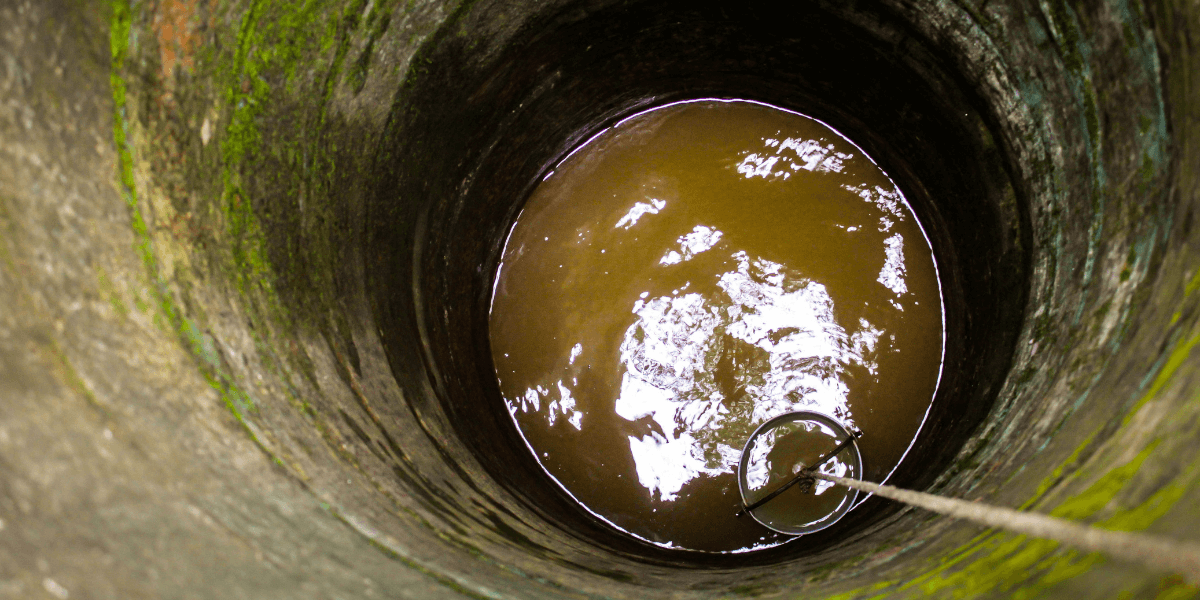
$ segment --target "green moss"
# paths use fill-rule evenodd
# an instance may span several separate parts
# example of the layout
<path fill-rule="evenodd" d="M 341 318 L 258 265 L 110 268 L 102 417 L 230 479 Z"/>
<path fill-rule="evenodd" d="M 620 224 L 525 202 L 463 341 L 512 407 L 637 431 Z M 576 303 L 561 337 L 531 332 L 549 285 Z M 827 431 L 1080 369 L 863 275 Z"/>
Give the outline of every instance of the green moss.
<path fill-rule="evenodd" d="M 1188 488 L 1182 485 L 1170 484 L 1157 491 L 1136 510 L 1130 511 L 1123 511 L 1102 522 L 1102 526 L 1107 529 L 1126 531 L 1140 531 L 1145 529 L 1162 517 L 1186 494 Z"/>
<path fill-rule="evenodd" d="M 1093 515 L 1110 502 L 1138 471 L 1146 459 L 1158 445 L 1157 440 L 1145 448 L 1129 462 L 1111 470 L 1081 493 L 1076 494 L 1056 507 L 1049 513 L 1053 516 L 1070 520 L 1082 520 Z"/>
<path fill-rule="evenodd" d="M 874 598 L 884 598 L 888 594 L 882 594 L 874 596 L 867 595 L 895 586 L 893 582 L 879 582 L 866 587 L 839 594 L 828 596 L 826 600 L 850 600 L 867 597 Z"/>
<path fill-rule="evenodd" d="M 1100 148 L 1102 132 L 1098 112 L 1098 103 L 1095 90 L 1090 79 L 1091 78 L 1084 78 L 1082 83 L 1084 116 L 1089 138 L 1094 148 Z"/>
<path fill-rule="evenodd" d="M 154 305 L 145 303 L 139 294 L 135 294 L 135 305 L 140 310 L 153 310 L 153 321 L 173 330 L 185 347 L 191 349 L 201 373 L 226 404 L 254 442 L 266 450 L 255 429 L 244 417 L 245 408 L 250 406 L 247 395 L 236 387 L 230 378 L 219 369 L 211 340 L 206 344 L 193 323 L 182 315 L 162 278 L 149 230 L 140 205 L 133 171 L 134 163 L 128 116 L 128 94 L 122 71 L 128 59 L 133 38 L 131 0 L 112 0 L 110 47 L 112 58 L 110 81 L 114 103 L 114 140 L 118 158 L 118 172 L 119 190 L 129 210 L 134 237 L 134 248 L 140 258 L 150 283 L 149 290 Z M 278 463 L 282 463 L 268 451 L 268 455 Z"/>
<path fill-rule="evenodd" d="M 49 356 L 60 380 L 65 382 L 69 388 L 82 397 L 107 420 L 111 419 L 112 415 L 107 407 L 99 399 L 78 373 L 56 340 L 52 339 L 45 347 L 45 351 Z"/>
<path fill-rule="evenodd" d="M 1055 322 L 1049 313 L 1043 312 L 1035 318 L 1032 329 L 1032 339 L 1047 345 L 1052 344 L 1057 340 L 1057 336 L 1054 331 L 1054 326 Z"/>
<path fill-rule="evenodd" d="M 1156 591 L 1155 600 L 1183 600 L 1200 597 L 1200 586 L 1192 585 L 1187 584 L 1181 577 L 1177 576 L 1164 577 Z"/>
<path fill-rule="evenodd" d="M 1015 382 L 1018 387 L 1023 386 L 1033 379 L 1033 378 L 1037 373 L 1037 369 L 1033 367 L 1027 367 L 1020 372 L 1015 381 Z"/>
<path fill-rule="evenodd" d="M 295 80 L 299 60 L 308 54 L 305 44 L 312 43 L 305 34 L 308 26 L 322 13 L 319 3 L 312 0 L 271 5 L 263 0 L 255 0 L 243 14 L 237 35 L 235 55 L 225 75 L 224 101 L 230 115 L 219 144 L 222 160 L 221 182 L 223 187 L 221 204 L 230 241 L 236 288 L 245 297 L 253 291 L 261 295 L 272 309 L 278 309 L 279 303 L 272 285 L 274 275 L 268 256 L 266 235 L 254 210 L 253 200 L 243 179 L 243 172 L 249 171 L 260 177 L 263 173 L 252 169 L 261 157 L 263 137 L 258 121 L 271 104 L 274 91 L 266 79 L 269 75 L 291 87 Z"/>
<path fill-rule="evenodd" d="M 382 0 L 373 4 L 366 20 L 366 26 L 370 31 L 368 40 L 347 76 L 349 86 L 355 94 L 361 91 L 365 83 L 376 44 L 389 27 L 396 0 Z"/>
<path fill-rule="evenodd" d="M 1056 542 L 988 530 L 956 550 L 945 553 L 931 570 L 907 581 L 880 582 L 832 597 L 840 599 L 866 597 L 887 587 L 899 592 L 910 590 L 941 597 L 966 598 L 1004 592 L 1015 598 L 1029 598 L 1041 595 L 1054 586 L 1086 572 L 1105 560 L 1100 554 L 1085 554 L 1072 550 L 1061 551 Z M 1091 518 L 1110 505 L 1160 445 L 1155 440 L 1130 461 L 1107 472 L 1082 492 L 1074 495 L 1051 511 L 1050 515 L 1077 521 Z M 1135 507 L 1112 510 L 1113 515 L 1095 524 L 1106 529 L 1137 531 L 1146 529 L 1180 501 L 1188 488 L 1178 484 L 1168 484 Z M 1093 432 L 1039 487 L 1035 497 L 1041 497 L 1058 482 L 1067 468 L 1078 463 L 1084 450 L 1092 444 L 1098 432 Z M 1188 597 L 1196 592 L 1195 588 L 1174 585 L 1164 589 L 1168 597 Z M 1186 470 L 1191 473 L 1200 470 L 1200 464 L 1192 464 Z M 1028 509 L 1033 502 L 1029 501 L 1020 508 Z"/>
<path fill-rule="evenodd" d="M 1053 541 L 997 532 L 978 537 L 951 559 L 943 561 L 937 568 L 901 586 L 901 590 L 916 588 L 924 594 L 963 598 L 974 597 L 992 592 L 1010 593 L 1015 597 L 1032 597 L 1052 586 L 1087 571 L 1103 560 L 1095 555 L 1082 555 L 1076 551 L 1058 552 L 1059 544 Z M 1085 490 L 1056 507 L 1050 514 L 1072 520 L 1081 520 L 1090 517 L 1109 504 L 1116 495 L 1129 481 L 1158 444 L 1151 444 L 1132 460 L 1108 472 Z M 1122 524 L 1147 524 L 1161 515 L 1162 507 L 1170 503 L 1148 502 L 1134 509 L 1118 513 L 1104 524 L 1113 529 Z M 1030 574 L 1038 577 L 1033 583 L 1029 583 Z"/>
<path fill-rule="evenodd" d="M 1138 171 L 1142 185 L 1138 187 L 1140 193 L 1144 193 L 1146 188 L 1153 180 L 1156 170 L 1156 165 L 1148 150 L 1144 150 L 1142 154 L 1142 164 Z"/>
<path fill-rule="evenodd" d="M 1155 398 L 1158 394 L 1190 356 L 1192 350 L 1200 340 L 1200 333 L 1179 343 L 1173 348 L 1147 392 L 1138 400 L 1123 420 L 1123 425 L 1128 425 L 1134 416 L 1146 403 Z"/>
<path fill-rule="evenodd" d="M 230 53 L 213 57 L 211 68 L 224 89 L 219 95 L 225 109 L 224 127 L 218 134 L 220 190 L 217 261 L 237 292 L 251 325 L 250 332 L 263 363 L 285 379 L 294 369 L 317 386 L 315 369 L 305 352 L 294 343 L 281 344 L 274 336 L 292 336 L 299 330 L 318 331 L 332 308 L 333 277 L 341 248 L 333 238 L 337 220 L 332 211 L 339 199 L 333 177 L 340 171 L 331 152 L 337 148 L 328 142 L 326 109 L 334 92 L 354 28 L 366 6 L 366 0 L 343 3 L 319 0 L 290 3 L 273 3 L 255 0 L 242 12 Z M 273 350 L 279 345 L 290 350 L 282 357 Z M 388 9 L 377 4 L 371 13 Z"/>
<path fill-rule="evenodd" d="M 1080 38 L 1071 9 L 1061 0 L 1056 0 L 1048 3 L 1052 28 L 1057 34 L 1059 48 L 1066 66 L 1072 73 L 1081 73 L 1084 65 L 1083 59 L 1079 50 Z"/>
<path fill-rule="evenodd" d="M 212 223 L 216 272 L 226 275 L 241 300 L 262 372 L 277 377 L 285 389 L 275 391 L 311 422 L 329 450 L 367 476 L 353 454 L 343 451 L 336 433 L 293 386 L 291 364 L 315 381 L 315 369 L 299 345 L 272 332 L 295 333 L 294 306 L 286 306 L 275 285 L 280 263 L 290 277 L 295 265 L 318 264 L 308 271 L 307 290 L 317 289 L 319 301 L 307 314 L 319 314 L 333 283 L 319 278 L 329 274 L 338 256 L 327 231 L 319 231 L 296 252 L 271 254 L 279 245 L 264 218 L 284 209 L 261 195 L 263 190 L 282 198 L 307 197 L 316 222 L 333 227 L 329 206 L 337 201 L 335 186 L 337 143 L 328 136 L 329 122 L 325 112 L 339 80 L 341 66 L 350 47 L 350 35 L 366 5 L 366 0 L 354 0 L 339 8 L 335 2 L 270 3 L 256 0 L 240 15 L 238 30 L 226 54 L 209 54 L 207 67 L 223 85 L 217 96 L 224 111 L 216 138 L 217 222 Z M 151 285 L 155 315 L 175 329 L 184 347 L 194 356 L 200 371 L 253 441 L 277 464 L 296 475 L 283 456 L 273 451 L 250 417 L 258 411 L 251 396 L 235 384 L 213 342 L 197 320 L 185 317 L 162 279 L 139 203 L 133 173 L 135 147 L 131 141 L 126 84 L 120 72 L 130 58 L 130 39 L 136 34 L 126 0 L 114 2 L 113 82 L 116 123 L 114 135 L 120 156 L 122 186 Z M 401 556 L 403 562 L 454 589 L 473 595 L 454 582 Z M 411 510 L 406 513 L 434 533 L 439 533 Z M 373 22 L 380 33 L 387 27 L 385 18 Z M 275 347 L 285 348 L 285 361 L 276 354 Z M 314 327 L 314 319 L 302 320 L 301 326 Z M 388 10 L 391 2 L 377 6 L 376 11 Z M 308 100 L 315 89 L 319 102 Z"/>
<path fill-rule="evenodd" d="M 268 3 L 257 0 L 242 14 L 231 54 L 217 58 L 213 67 L 223 85 L 222 100 L 227 112 L 226 125 L 220 135 L 221 211 L 230 264 L 226 270 L 246 304 L 261 313 L 258 324 L 278 327 L 289 335 L 298 329 L 314 333 L 333 308 L 333 280 L 344 246 L 338 242 L 338 225 L 348 167 L 357 157 L 358 146 L 338 143 L 343 132 L 327 113 L 357 29 L 365 23 L 370 27 L 365 49 L 351 70 L 350 85 L 357 88 L 365 82 L 375 41 L 387 30 L 396 0 L 373 2 L 354 0 L 345 3 L 311 0 L 295 3 Z"/>
<path fill-rule="evenodd" d="M 1059 483 L 1067 469 L 1073 469 L 1078 466 L 1082 455 L 1093 443 L 1098 432 L 1094 431 L 1081 442 L 1067 459 L 1062 462 L 1053 470 L 1051 474 L 1041 481 L 1032 497 L 1020 506 L 1020 510 L 1026 510 L 1032 507 L 1035 503 L 1043 498 L 1050 488 Z"/>
<path fill-rule="evenodd" d="M 1010 42 L 1007 36 L 999 35 L 999 31 L 1000 23 L 981 9 L 986 7 L 986 3 L 975 3 L 962 0 L 954 0 L 955 5 L 965 12 L 969 14 L 977 26 L 982 30 L 987 33 L 989 38 L 995 43 L 1007 48 Z"/>
<path fill-rule="evenodd" d="M 1122 36 L 1123 34 L 1124 47 L 1127 53 L 1132 53 L 1138 48 L 1138 42 L 1131 25 L 1128 21 L 1122 22 Z"/>
<path fill-rule="evenodd" d="M 0 233 L 4 234 L 0 236 L 0 260 L 9 271 L 15 276 L 18 270 L 17 265 L 11 253 L 9 244 L 13 237 L 14 224 L 9 213 L 8 199 L 4 196 L 0 196 Z"/>
<path fill-rule="evenodd" d="M 1199 267 L 1185 286 L 1184 293 L 1185 298 L 1189 297 L 1200 288 L 1200 269 Z"/>
<path fill-rule="evenodd" d="M 1132 274 L 1133 269 L 1137 261 L 1137 245 L 1131 244 L 1127 253 L 1126 259 L 1119 277 L 1121 282 L 1125 282 L 1129 280 Z"/>
<path fill-rule="evenodd" d="M 129 310 L 122 299 L 120 293 L 111 281 L 103 267 L 97 267 L 98 286 L 102 298 L 108 302 L 112 308 L 115 314 L 122 318 L 126 318 L 129 314 Z"/>
<path fill-rule="evenodd" d="M 141 291 L 136 291 L 133 296 L 133 303 L 136 310 L 140 313 L 145 314 L 150 312 L 151 306 L 142 296 Z"/>

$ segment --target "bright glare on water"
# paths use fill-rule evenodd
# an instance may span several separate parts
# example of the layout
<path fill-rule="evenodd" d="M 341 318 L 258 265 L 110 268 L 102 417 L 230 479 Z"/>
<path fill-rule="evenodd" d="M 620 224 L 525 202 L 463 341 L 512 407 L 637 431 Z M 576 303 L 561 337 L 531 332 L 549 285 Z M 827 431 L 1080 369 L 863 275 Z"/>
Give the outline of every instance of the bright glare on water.
<path fill-rule="evenodd" d="M 734 515 L 740 506 L 735 473 L 743 446 L 755 428 L 776 415 L 795 410 L 818 410 L 859 431 L 866 479 L 882 480 L 899 464 L 922 425 L 941 373 L 943 314 L 936 268 L 926 237 L 899 189 L 860 149 L 824 124 L 801 115 L 752 102 L 706 100 L 671 105 L 637 115 L 599 134 L 557 166 L 532 194 L 506 244 L 493 295 L 489 334 L 500 388 L 514 423 L 547 473 L 592 513 L 628 533 L 661 546 L 718 552 L 741 551 L 775 545 L 790 539 Z"/>

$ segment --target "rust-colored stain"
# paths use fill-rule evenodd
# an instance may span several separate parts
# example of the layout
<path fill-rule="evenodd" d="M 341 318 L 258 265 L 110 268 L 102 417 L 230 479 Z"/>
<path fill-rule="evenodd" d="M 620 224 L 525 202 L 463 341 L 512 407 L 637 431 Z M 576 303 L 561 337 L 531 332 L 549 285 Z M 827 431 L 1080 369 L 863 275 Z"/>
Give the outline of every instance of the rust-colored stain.
<path fill-rule="evenodd" d="M 194 53 L 200 41 L 200 36 L 197 32 L 197 13 L 201 0 L 161 0 L 153 21 L 153 28 L 159 43 L 162 74 L 164 82 L 169 82 L 177 68 L 191 70 L 194 65 Z"/>

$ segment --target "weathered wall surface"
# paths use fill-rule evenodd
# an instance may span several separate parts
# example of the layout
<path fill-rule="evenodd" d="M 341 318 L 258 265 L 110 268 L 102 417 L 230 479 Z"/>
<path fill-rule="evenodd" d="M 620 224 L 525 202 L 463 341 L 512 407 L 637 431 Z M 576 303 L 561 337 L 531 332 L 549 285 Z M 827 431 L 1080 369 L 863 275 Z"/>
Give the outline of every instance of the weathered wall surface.
<path fill-rule="evenodd" d="M 428 122 L 429 105 L 407 102 L 454 56 L 484 72 L 519 44 L 624 3 L 352 0 L 287 2 L 195 0 L 0 1 L 0 598 L 749 597 L 1191 597 L 1200 591 L 1171 576 L 911 511 L 898 511 L 855 534 L 834 552 L 755 565 L 691 565 L 651 559 L 599 543 L 503 483 L 477 459 L 440 403 L 446 380 L 421 317 L 384 326 L 380 311 L 433 314 L 419 288 L 426 219 L 455 209 L 454 196 L 424 197 L 420 190 L 467 189 L 472 178 L 441 181 L 441 166 L 423 161 L 422 144 L 436 145 L 429 122 L 454 123 L 456 106 Z M 1200 6 L 1189 2 L 895 2 L 853 4 L 909 24 L 910 39 L 895 39 L 898 52 L 939 49 L 927 59 L 977 98 L 972 111 L 1002 152 L 1030 227 L 1030 290 L 1010 372 L 984 423 L 930 489 L 1124 529 L 1200 540 L 1200 354 L 1200 236 L 1192 217 L 1200 202 Z M 373 252 L 383 229 L 413 255 L 406 279 L 380 281 L 383 255 Z M 378 189 L 399 177 L 404 196 Z M 556 85 L 550 72 L 530 96 Z"/>

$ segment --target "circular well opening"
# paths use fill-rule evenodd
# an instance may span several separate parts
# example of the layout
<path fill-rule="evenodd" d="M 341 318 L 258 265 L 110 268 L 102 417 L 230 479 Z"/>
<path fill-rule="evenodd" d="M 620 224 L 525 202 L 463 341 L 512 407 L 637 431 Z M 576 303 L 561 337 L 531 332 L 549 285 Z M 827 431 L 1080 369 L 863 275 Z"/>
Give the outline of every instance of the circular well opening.
<path fill-rule="evenodd" d="M 669 548 L 721 552 L 760 550 L 792 540 L 750 519 L 738 518 L 738 454 L 758 425 L 784 412 L 819 410 L 861 433 L 871 481 L 886 481 L 917 437 L 936 390 L 944 344 L 941 290 L 927 237 L 898 188 L 858 146 L 816 119 L 760 103 L 733 99 L 695 99 L 641 110 L 589 139 L 542 177 L 509 235 L 496 279 L 489 320 L 493 362 L 507 409 L 536 460 L 565 492 L 602 520 L 642 540 Z M 824 505 L 841 492 L 821 485 L 810 495 Z M 778 506 L 808 502 L 790 492 Z"/>
<path fill-rule="evenodd" d="M 991 137 L 985 104 L 898 19 L 881 9 L 861 8 L 854 13 L 817 5 L 786 9 L 749 7 L 734 12 L 726 7 L 672 2 L 589 9 L 575 6 L 538 17 L 501 47 L 455 39 L 427 45 L 426 74 L 409 82 L 393 110 L 392 127 L 407 132 L 385 150 L 393 171 L 382 180 L 381 194 L 420 199 L 405 206 L 388 227 L 378 227 L 371 242 L 379 267 L 372 275 L 382 329 L 417 334 L 421 349 L 387 348 L 396 372 L 428 372 L 439 405 L 416 408 L 445 418 L 490 476 L 553 526 L 595 546 L 645 561 L 690 566 L 756 564 L 820 555 L 885 519 L 897 506 L 872 498 L 825 531 L 752 555 L 714 555 L 666 550 L 628 537 L 597 521 L 549 481 L 514 429 L 496 383 L 488 341 L 488 309 L 496 270 L 510 226 L 541 175 L 586 138 L 639 109 L 694 97 L 746 98 L 800 112 L 828 123 L 861 146 L 897 182 L 924 226 L 937 259 L 943 290 L 946 340 L 943 376 L 923 429 L 890 481 L 906 487 L 923 488 L 948 469 L 961 444 L 986 415 L 1007 371 L 1027 298 L 1029 224 L 1003 156 Z"/>

